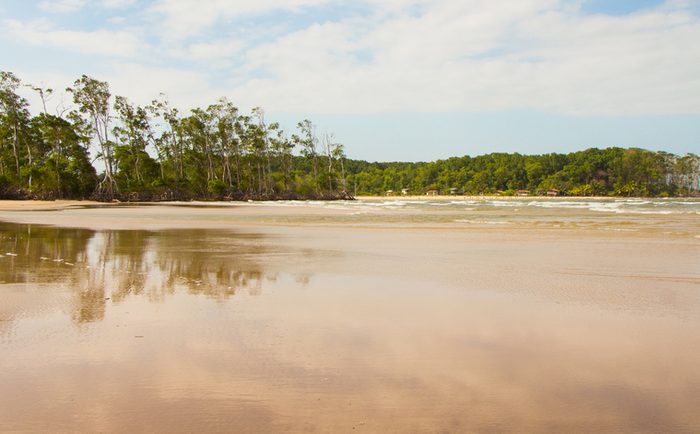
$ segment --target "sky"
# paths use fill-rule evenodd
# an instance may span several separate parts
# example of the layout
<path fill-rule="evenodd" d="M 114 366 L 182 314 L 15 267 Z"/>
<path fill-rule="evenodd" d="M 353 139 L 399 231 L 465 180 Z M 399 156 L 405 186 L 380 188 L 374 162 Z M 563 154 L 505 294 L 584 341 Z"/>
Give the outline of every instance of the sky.
<path fill-rule="evenodd" d="M 263 106 L 268 121 L 278 121 L 291 135 L 297 122 L 307 118 L 316 123 L 318 134 L 331 133 L 346 146 L 347 156 L 375 161 L 420 161 L 493 152 L 518 152 L 528 154 L 577 151 L 591 147 L 632 146 L 678 153 L 700 153 L 700 0 L 361 0 L 357 1 L 315 0 L 0 0 L 0 70 L 11 71 L 28 82 L 62 90 L 83 74 L 109 82 L 112 92 L 144 105 L 163 91 L 180 110 L 206 106 L 225 96 L 242 110 Z M 48 103 L 50 108 L 70 107 L 70 97 L 57 95 Z"/>

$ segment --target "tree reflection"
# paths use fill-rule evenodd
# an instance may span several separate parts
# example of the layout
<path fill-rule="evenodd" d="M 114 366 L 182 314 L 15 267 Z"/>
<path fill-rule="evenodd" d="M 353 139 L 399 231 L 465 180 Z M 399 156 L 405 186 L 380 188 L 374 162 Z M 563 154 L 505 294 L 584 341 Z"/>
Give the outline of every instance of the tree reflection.
<path fill-rule="evenodd" d="M 89 230 L 0 223 L 0 283 L 17 283 L 48 282 L 65 276 L 71 265 L 86 262 L 86 246 L 95 233 Z"/>
<path fill-rule="evenodd" d="M 179 291 L 223 301 L 241 292 L 254 296 L 261 295 L 265 281 L 277 280 L 277 273 L 264 268 L 265 259 L 283 251 L 262 242 L 262 236 L 218 230 L 194 229 L 151 231 L 135 230 L 105 231 L 0 223 L 0 283 L 11 284 L 25 283 L 54 284 L 68 287 L 73 294 L 71 310 L 73 319 L 79 324 L 103 320 L 108 302 L 120 302 L 131 296 L 146 297 L 149 301 L 158 302 Z"/>

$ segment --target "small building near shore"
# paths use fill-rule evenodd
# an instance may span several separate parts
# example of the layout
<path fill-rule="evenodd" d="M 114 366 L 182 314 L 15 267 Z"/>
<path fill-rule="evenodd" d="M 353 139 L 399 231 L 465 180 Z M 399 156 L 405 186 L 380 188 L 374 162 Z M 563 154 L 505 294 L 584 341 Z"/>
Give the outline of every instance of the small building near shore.
<path fill-rule="evenodd" d="M 433 188 L 426 191 L 426 195 L 431 196 L 436 196 L 440 194 L 440 190 L 437 188 Z"/>
<path fill-rule="evenodd" d="M 385 192 L 385 196 L 392 196 L 393 194 L 393 190 L 388 190 Z"/>
<path fill-rule="evenodd" d="M 401 190 L 401 194 L 404 196 L 408 195 L 409 189 L 407 188 L 402 188 Z"/>
<path fill-rule="evenodd" d="M 547 191 L 546 195 L 550 197 L 560 196 L 560 190 L 556 189 L 551 189 Z"/>
<path fill-rule="evenodd" d="M 460 194 L 459 188 L 450 188 L 449 193 L 451 195 L 456 195 Z"/>
<path fill-rule="evenodd" d="M 516 195 L 519 196 L 528 196 L 530 195 L 530 191 L 528 190 L 517 190 Z"/>

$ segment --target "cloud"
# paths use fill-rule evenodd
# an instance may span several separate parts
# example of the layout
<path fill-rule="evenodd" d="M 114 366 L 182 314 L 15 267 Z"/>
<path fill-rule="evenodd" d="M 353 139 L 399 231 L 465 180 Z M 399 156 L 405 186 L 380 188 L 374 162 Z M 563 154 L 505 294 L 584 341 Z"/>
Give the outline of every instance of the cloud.
<path fill-rule="evenodd" d="M 116 15 L 118 16 L 113 16 L 107 19 L 108 23 L 115 25 L 120 25 L 125 23 L 126 21 L 127 23 L 127 18 L 123 16 L 120 16 Z"/>
<path fill-rule="evenodd" d="M 166 84 L 176 90 L 185 104 L 199 102 L 199 95 L 226 95 L 242 106 L 261 105 L 275 111 L 329 113 L 431 112 L 473 112 L 530 109 L 562 114 L 597 115 L 700 113 L 700 20 L 697 14 L 698 0 L 670 0 L 657 7 L 642 9 L 627 15 L 585 14 L 577 0 L 501 0 L 493 3 L 474 0 L 368 0 L 349 13 L 330 13 L 343 5 L 338 0 L 262 0 L 255 2 L 236 0 L 159 0 L 147 7 L 131 0 L 101 0 L 101 4 L 132 5 L 140 18 L 130 15 L 126 22 L 112 21 L 110 26 L 131 26 L 126 30 L 59 30 L 46 21 L 4 21 L 14 40 L 40 47 L 65 49 L 88 55 L 100 54 L 119 65 L 128 57 L 130 70 L 142 69 L 156 93 Z"/>
<path fill-rule="evenodd" d="M 220 89 L 215 88 L 210 85 L 207 74 L 203 72 L 171 67 L 165 67 L 149 66 L 136 63 L 122 62 L 115 62 L 111 66 L 109 73 L 97 78 L 108 82 L 113 95 L 122 95 L 139 104 L 147 104 L 157 97 L 159 93 L 165 93 L 174 105 L 186 109 L 198 106 L 205 106 L 212 103 L 221 96 Z"/>
<path fill-rule="evenodd" d="M 663 7 L 625 16 L 583 15 L 565 2 L 541 0 L 505 0 L 499 2 L 455 1 L 425 2 L 421 13 L 416 14 L 400 8 L 398 13 L 310 26 L 247 52 L 247 67 L 259 73 L 235 90 L 245 98 L 262 100 L 262 104 L 286 111 L 347 112 L 443 111 L 495 111 L 530 108 L 568 114 L 598 115 L 633 114 L 696 113 L 700 111 L 700 45 L 700 20 L 686 10 Z"/>
<path fill-rule="evenodd" d="M 100 3 L 103 7 L 112 9 L 125 8 L 134 5 L 136 2 L 136 0 L 101 0 Z"/>
<path fill-rule="evenodd" d="M 87 0 L 56 0 L 50 1 L 42 1 L 38 4 L 38 8 L 44 12 L 53 13 L 64 13 L 75 12 L 83 8 L 87 4 Z"/>
<path fill-rule="evenodd" d="M 173 58 L 189 61 L 193 61 L 206 62 L 207 67 L 217 67 L 216 62 L 228 59 L 240 52 L 243 47 L 243 42 L 237 38 L 232 37 L 200 42 L 194 42 L 184 46 L 174 45 L 170 47 L 167 54 Z M 225 61 L 223 65 L 228 65 Z"/>
<path fill-rule="evenodd" d="M 218 22 L 248 15 L 254 15 L 283 10 L 298 10 L 302 8 L 329 3 L 329 0 L 259 0 L 255 1 L 241 0 L 158 0 L 155 4 L 148 8 L 148 12 L 161 24 L 161 34 L 168 39 L 174 39 L 179 40 L 197 34 Z"/>
<path fill-rule="evenodd" d="M 73 13 L 82 9 L 88 4 L 88 0 L 47 0 L 39 2 L 38 7 L 41 11 L 51 13 Z M 131 6 L 135 4 L 137 0 L 99 0 L 96 5 L 111 9 L 123 8 Z"/>
<path fill-rule="evenodd" d="M 139 52 L 142 46 L 138 36 L 128 31 L 111 31 L 107 30 L 83 31 L 55 29 L 49 21 L 40 19 L 28 22 L 24 22 L 16 20 L 4 20 L 5 31 L 22 43 L 48 48 L 48 47 L 77 52 L 86 55 L 94 55 L 124 57 L 133 56 Z"/>
<path fill-rule="evenodd" d="M 102 72 L 83 71 L 82 72 L 100 81 L 106 81 L 109 85 L 111 94 L 124 96 L 134 103 L 141 105 L 148 104 L 162 93 L 166 95 L 171 103 L 185 111 L 195 107 L 205 107 L 226 94 L 219 89 L 210 85 L 209 78 L 205 73 L 178 68 L 149 66 L 136 63 L 115 61 L 117 62 L 106 62 Z M 55 91 L 47 103 L 49 113 L 62 112 L 74 108 L 71 95 L 62 90 L 71 85 L 80 77 L 81 72 L 52 72 L 20 69 L 14 71 L 25 83 L 53 89 Z M 37 93 L 23 86 L 19 92 L 30 101 L 32 110 L 39 110 L 42 105 Z"/>

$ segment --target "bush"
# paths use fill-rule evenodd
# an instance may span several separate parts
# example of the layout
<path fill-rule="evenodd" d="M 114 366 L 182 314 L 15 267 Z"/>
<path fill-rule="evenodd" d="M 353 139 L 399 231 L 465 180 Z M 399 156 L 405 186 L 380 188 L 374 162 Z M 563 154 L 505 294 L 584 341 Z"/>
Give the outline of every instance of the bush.
<path fill-rule="evenodd" d="M 226 193 L 227 189 L 227 186 L 223 181 L 216 179 L 208 182 L 208 191 L 213 194 L 217 196 L 222 196 Z"/>

